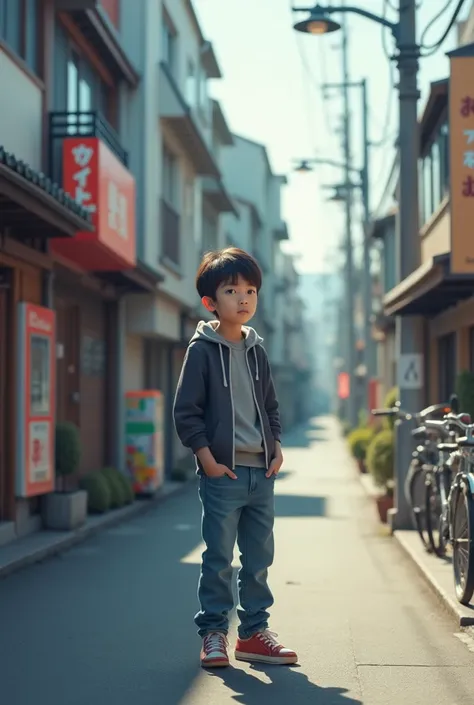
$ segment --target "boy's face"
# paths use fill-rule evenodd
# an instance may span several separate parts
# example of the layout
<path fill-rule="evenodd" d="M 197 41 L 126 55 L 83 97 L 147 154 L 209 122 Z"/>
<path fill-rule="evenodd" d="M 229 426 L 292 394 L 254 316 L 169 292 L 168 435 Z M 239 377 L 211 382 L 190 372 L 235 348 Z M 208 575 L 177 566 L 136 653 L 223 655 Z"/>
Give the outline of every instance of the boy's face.
<path fill-rule="evenodd" d="M 227 283 L 223 283 L 217 288 L 215 301 L 208 297 L 204 297 L 203 302 L 204 306 L 210 311 L 217 312 L 220 321 L 232 324 L 236 324 L 245 325 L 254 315 L 256 311 L 258 297 L 256 287 L 245 280 L 239 274 L 237 284 Z"/>

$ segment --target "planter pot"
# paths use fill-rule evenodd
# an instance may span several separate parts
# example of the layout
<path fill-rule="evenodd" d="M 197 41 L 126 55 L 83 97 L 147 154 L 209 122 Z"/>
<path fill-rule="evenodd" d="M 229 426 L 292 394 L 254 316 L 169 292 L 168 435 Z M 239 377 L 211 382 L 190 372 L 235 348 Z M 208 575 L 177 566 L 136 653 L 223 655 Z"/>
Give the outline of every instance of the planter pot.
<path fill-rule="evenodd" d="M 380 519 L 382 523 L 387 523 L 388 511 L 393 508 L 394 505 L 393 496 L 389 495 L 383 495 L 376 498 L 377 507 Z"/>
<path fill-rule="evenodd" d="M 367 472 L 367 468 L 363 459 L 357 459 L 358 469 L 359 467 L 359 472 L 362 474 L 366 474 Z"/>
<path fill-rule="evenodd" d="M 77 490 L 77 491 L 61 493 L 57 492 L 45 495 L 43 499 L 43 520 L 46 528 L 55 530 L 70 531 L 78 528 L 85 523 L 87 515 L 87 492 L 83 490 Z"/>

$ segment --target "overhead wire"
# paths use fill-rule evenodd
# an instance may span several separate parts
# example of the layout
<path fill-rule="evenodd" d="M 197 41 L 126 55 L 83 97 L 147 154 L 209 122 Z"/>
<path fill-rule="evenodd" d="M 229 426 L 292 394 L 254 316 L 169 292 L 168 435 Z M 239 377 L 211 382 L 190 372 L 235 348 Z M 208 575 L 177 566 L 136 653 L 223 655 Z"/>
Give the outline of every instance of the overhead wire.
<path fill-rule="evenodd" d="M 438 40 L 434 43 L 430 45 L 423 45 L 422 43 L 420 48 L 425 50 L 425 53 L 420 53 L 421 57 L 427 57 L 431 56 L 437 52 L 455 25 L 455 24 L 462 9 L 465 4 L 466 0 L 458 0 L 458 3 L 448 24 L 444 32 Z M 426 30 L 423 32 L 426 33 Z"/>

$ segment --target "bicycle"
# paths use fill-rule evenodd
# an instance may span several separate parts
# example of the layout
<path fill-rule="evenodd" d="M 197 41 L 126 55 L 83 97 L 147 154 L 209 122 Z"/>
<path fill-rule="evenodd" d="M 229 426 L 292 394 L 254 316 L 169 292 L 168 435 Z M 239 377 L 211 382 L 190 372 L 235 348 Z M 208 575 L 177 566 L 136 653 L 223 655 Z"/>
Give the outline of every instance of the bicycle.
<path fill-rule="evenodd" d="M 440 429 L 441 442 L 437 444 L 438 456 L 438 463 L 428 470 L 426 474 L 425 491 L 425 508 L 426 526 L 430 544 L 434 553 L 442 559 L 446 556 L 448 541 L 447 531 L 445 520 L 447 503 L 452 481 L 452 469 L 453 459 L 452 455 L 458 448 L 456 441 L 459 429 L 457 422 L 460 421 L 466 425 L 471 423 L 471 418 L 469 414 L 459 413 L 459 408 L 457 396 L 453 394 L 450 401 L 451 411 L 444 417 L 445 426 Z"/>
<path fill-rule="evenodd" d="M 444 462 L 452 473 L 452 477 L 448 495 L 443 507 L 439 529 L 444 541 L 448 541 L 452 548 L 453 556 L 453 568 L 456 596 L 459 602 L 465 605 L 469 604 L 474 593 L 474 424 L 462 422 L 466 419 L 465 413 L 442 420 L 427 420 L 426 425 L 428 429 L 449 431 L 454 427 L 465 435 L 457 438 L 451 445 L 457 449 L 449 451 L 449 460 Z"/>
<path fill-rule="evenodd" d="M 451 407 L 446 404 L 431 405 L 419 412 L 412 414 L 401 409 L 400 402 L 397 402 L 394 407 L 387 409 L 375 409 L 371 411 L 374 416 L 381 416 L 390 417 L 400 421 L 408 421 L 415 420 L 419 425 L 410 432 L 417 444 L 412 453 L 412 458 L 404 484 L 404 492 L 407 503 L 411 509 L 413 524 L 427 553 L 433 551 L 427 528 L 425 512 L 426 505 L 425 490 L 426 473 L 437 462 L 438 456 L 436 446 L 432 434 L 428 433 L 423 423 L 426 419 L 435 417 L 444 416 L 451 411 Z"/>

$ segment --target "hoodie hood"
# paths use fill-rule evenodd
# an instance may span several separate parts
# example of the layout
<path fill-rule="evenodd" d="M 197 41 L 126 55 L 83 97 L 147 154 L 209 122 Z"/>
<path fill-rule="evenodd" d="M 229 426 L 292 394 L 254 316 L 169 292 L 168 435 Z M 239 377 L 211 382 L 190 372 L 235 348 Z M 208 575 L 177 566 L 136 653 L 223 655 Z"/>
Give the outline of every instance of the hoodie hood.
<path fill-rule="evenodd" d="M 222 373 L 222 379 L 224 387 L 228 387 L 229 383 L 227 378 L 224 361 L 223 346 L 229 348 L 229 354 L 231 353 L 232 343 L 223 338 L 218 332 L 219 320 L 207 322 L 203 320 L 199 322 L 190 343 L 200 340 L 205 340 L 217 344 L 219 349 Z M 257 354 L 255 347 L 263 342 L 263 340 L 252 327 L 242 326 L 242 332 L 244 335 L 245 346 L 247 353 L 252 348 L 255 359 L 255 380 L 259 381 L 259 371 Z"/>
<path fill-rule="evenodd" d="M 190 342 L 195 342 L 196 340 L 203 339 L 221 345 L 231 347 L 231 343 L 221 336 L 218 331 L 219 320 L 207 322 L 205 321 L 200 321 L 197 326 L 194 334 Z M 245 347 L 249 349 L 263 342 L 263 340 L 252 327 L 246 326 L 242 326 L 242 331 L 245 337 Z"/>

